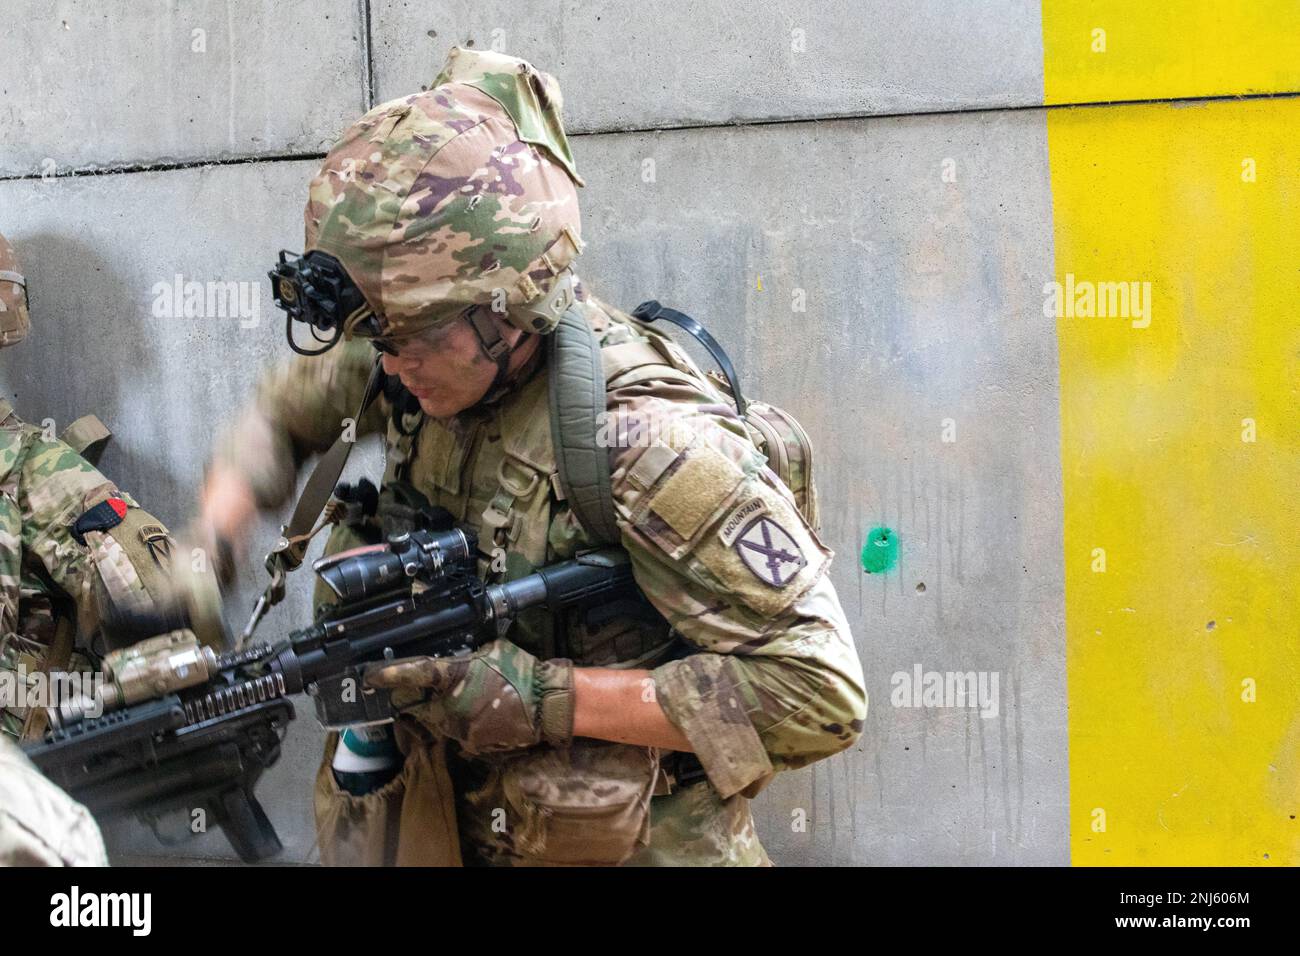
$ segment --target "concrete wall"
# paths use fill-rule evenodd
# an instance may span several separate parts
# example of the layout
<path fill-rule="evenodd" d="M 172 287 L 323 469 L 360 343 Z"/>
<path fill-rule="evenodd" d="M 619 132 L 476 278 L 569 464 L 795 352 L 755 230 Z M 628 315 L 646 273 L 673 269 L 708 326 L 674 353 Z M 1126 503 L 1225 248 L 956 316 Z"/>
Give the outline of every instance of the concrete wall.
<path fill-rule="evenodd" d="M 748 390 L 794 411 L 812 434 L 835 582 L 855 632 L 873 700 L 866 731 L 853 751 L 780 779 L 754 804 L 764 842 L 778 863 L 1295 862 L 1296 742 L 1296 656 L 1294 506 L 1280 503 L 1295 481 L 1295 327 L 1282 324 L 1296 281 L 1276 252 L 1294 247 L 1297 195 L 1288 101 L 1062 108 L 1092 102 L 1296 92 L 1300 86 L 1289 5 L 1238 19 L 1190 0 L 1170 23 L 1122 4 L 1016 0 L 775 4 L 415 2 L 22 2 L 0 42 L 0 226 L 27 262 L 37 328 L 32 341 L 0 355 L 0 386 L 28 419 L 65 422 L 92 408 L 119 433 L 103 467 L 173 525 L 189 518 L 212 432 L 244 401 L 259 369 L 287 352 L 263 276 L 278 249 L 299 247 L 305 183 L 331 138 L 367 105 L 429 84 L 453 42 L 521 54 L 559 77 L 585 189 L 583 275 L 600 295 L 628 309 L 653 296 L 698 316 L 730 350 Z M 1150 327 L 1118 340 L 1044 313 L 1044 286 L 1069 270 L 1099 282 L 1146 278 L 1165 291 Z M 263 791 L 291 862 L 314 860 L 309 792 L 322 734 L 303 719 Z M 1221 421 L 1267 420 L 1247 449 L 1218 448 L 1231 467 L 1179 488 L 1203 535 L 1181 538 L 1159 483 L 1208 454 L 1190 439 L 1214 424 L 1202 396 L 1217 368 L 1230 393 Z M 176 277 L 259 283 L 256 314 L 188 319 L 157 306 L 159 288 Z M 895 686 L 916 670 L 997 675 L 996 710 L 904 705 Z M 135 826 L 112 830 L 116 860 L 231 856 L 216 834 L 165 852 Z M 1093 547 L 1131 555 L 1145 541 L 1141 599 L 1093 570 Z M 857 557 L 873 527 L 897 533 L 900 561 L 887 573 L 865 574 Z M 1163 421 L 1188 407 L 1167 463 L 1151 447 L 1170 431 L 1134 417 L 1160 388 Z M 307 619 L 304 577 L 265 626 L 282 630 Z M 1170 225 L 1190 218 L 1205 245 L 1168 254 Z M 1193 608 L 1220 630 L 1189 644 L 1179 609 Z M 1257 194 L 1229 193 L 1247 154 L 1260 163 Z M 1236 303 L 1232 330 L 1196 316 L 1207 301 Z M 1220 144 L 1219 165 L 1189 159 L 1208 134 Z M 234 607 L 249 608 L 260 579 L 249 569 Z M 381 452 L 370 447 L 350 468 L 377 470 Z M 1266 263 L 1276 267 L 1255 299 L 1246 295 Z M 1239 680 L 1254 676 L 1259 699 L 1240 700 Z M 1162 151 L 1158 162 L 1131 153 L 1134 140 Z M 1166 346 L 1155 362 L 1139 333 Z M 1175 690 L 1195 704 L 1163 706 Z M 1226 261 L 1218 245 L 1250 249 Z"/>

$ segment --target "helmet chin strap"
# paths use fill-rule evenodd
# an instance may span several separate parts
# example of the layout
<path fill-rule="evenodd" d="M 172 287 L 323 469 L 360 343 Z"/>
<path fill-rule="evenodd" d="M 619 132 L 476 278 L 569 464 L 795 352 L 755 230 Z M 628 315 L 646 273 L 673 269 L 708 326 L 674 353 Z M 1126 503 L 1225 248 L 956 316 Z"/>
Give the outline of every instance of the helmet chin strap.
<path fill-rule="evenodd" d="M 481 348 L 488 358 L 496 364 L 496 373 L 492 382 L 479 400 L 480 403 L 495 393 L 505 381 L 509 368 L 510 361 L 517 347 L 511 347 L 501 335 L 487 310 L 475 309 L 469 314 L 468 319 L 479 341 Z M 527 337 L 521 336 L 520 343 Z"/>
<path fill-rule="evenodd" d="M 537 299 L 536 289 L 530 278 L 527 284 L 533 288 L 534 296 L 528 305 L 519 309 L 518 314 L 527 318 L 527 326 L 515 321 L 513 313 L 508 322 L 525 333 L 519 340 L 521 344 L 532 333 L 546 334 L 554 329 L 562 314 L 573 305 L 576 299 L 575 285 L 576 277 L 571 269 L 556 270 L 552 266 L 552 272 L 558 276 L 554 286 L 544 299 Z M 505 382 L 511 357 L 520 346 L 510 347 L 502 337 L 489 311 L 481 308 L 475 308 L 468 315 L 468 319 L 477 336 L 482 350 L 497 366 L 496 375 L 478 404 L 494 396 Z M 575 245 L 581 253 L 581 246 L 575 241 Z"/>

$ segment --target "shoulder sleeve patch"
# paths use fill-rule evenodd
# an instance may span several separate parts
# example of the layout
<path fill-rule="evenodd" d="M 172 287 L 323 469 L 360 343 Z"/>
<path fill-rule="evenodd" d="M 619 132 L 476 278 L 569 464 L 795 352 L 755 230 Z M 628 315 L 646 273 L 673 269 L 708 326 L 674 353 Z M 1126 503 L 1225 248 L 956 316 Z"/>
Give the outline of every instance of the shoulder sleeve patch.
<path fill-rule="evenodd" d="M 732 546 L 737 538 L 748 532 L 754 519 L 768 511 L 767 502 L 761 497 L 750 497 L 737 506 L 726 519 L 719 530 L 719 538 L 725 546 Z"/>
<path fill-rule="evenodd" d="M 803 548 L 783 525 L 771 517 L 761 515 L 747 522 L 732 547 L 744 564 L 758 580 L 769 587 L 780 588 L 793 578 L 808 563 Z"/>
<path fill-rule="evenodd" d="M 757 476 L 747 480 L 733 503 L 724 510 L 715 528 L 700 539 L 690 558 L 717 593 L 735 599 L 767 618 L 781 614 L 823 574 L 833 555 L 819 540 L 796 510 L 779 491 Z"/>

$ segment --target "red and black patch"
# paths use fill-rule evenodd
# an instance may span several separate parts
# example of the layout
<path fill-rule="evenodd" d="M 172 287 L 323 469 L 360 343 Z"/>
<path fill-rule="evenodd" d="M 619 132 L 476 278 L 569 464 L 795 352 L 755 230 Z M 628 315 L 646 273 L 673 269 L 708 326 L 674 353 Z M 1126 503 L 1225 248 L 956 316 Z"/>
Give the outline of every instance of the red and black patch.
<path fill-rule="evenodd" d="M 87 532 L 108 530 L 120 524 L 125 517 L 128 509 L 126 502 L 118 498 L 109 498 L 83 513 L 71 527 L 71 535 L 82 547 L 86 544 L 84 536 Z"/>

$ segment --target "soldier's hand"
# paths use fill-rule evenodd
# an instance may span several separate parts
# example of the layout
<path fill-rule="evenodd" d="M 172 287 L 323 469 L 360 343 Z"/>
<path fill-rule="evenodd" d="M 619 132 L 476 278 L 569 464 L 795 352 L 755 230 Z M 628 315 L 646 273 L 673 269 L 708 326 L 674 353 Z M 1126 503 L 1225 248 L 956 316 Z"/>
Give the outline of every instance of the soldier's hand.
<path fill-rule="evenodd" d="M 195 573 L 205 573 L 209 568 L 222 589 L 233 585 L 237 572 L 234 545 L 214 524 L 199 518 L 192 521 L 177 537 L 177 560 L 187 562 Z"/>
<path fill-rule="evenodd" d="M 171 599 L 176 608 L 185 612 L 185 620 L 204 644 L 221 650 L 229 643 L 223 619 L 222 591 L 228 588 L 233 578 L 233 564 L 229 555 L 229 547 L 210 535 L 206 535 L 200 522 L 195 522 L 175 538 L 171 553 L 170 580 Z"/>
<path fill-rule="evenodd" d="M 366 675 L 366 685 L 391 689 L 394 708 L 411 714 L 436 734 L 456 739 L 467 752 L 476 754 L 524 748 L 543 742 L 557 746 L 567 746 L 573 738 L 573 663 L 564 659 L 541 661 L 508 640 L 498 639 L 469 655 L 456 658 L 411 657 L 369 669 Z"/>

